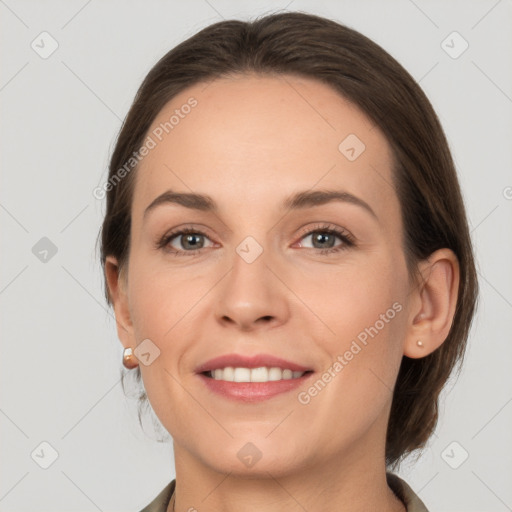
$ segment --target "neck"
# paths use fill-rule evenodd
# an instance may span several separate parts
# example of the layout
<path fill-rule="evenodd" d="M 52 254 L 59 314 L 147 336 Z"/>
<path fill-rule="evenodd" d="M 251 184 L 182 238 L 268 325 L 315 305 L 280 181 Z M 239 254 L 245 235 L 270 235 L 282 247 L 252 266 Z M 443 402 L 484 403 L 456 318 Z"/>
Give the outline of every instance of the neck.
<path fill-rule="evenodd" d="M 241 476 L 232 472 L 221 473 L 201 463 L 189 452 L 175 443 L 176 478 L 175 503 L 170 502 L 168 511 L 189 512 L 204 510 L 211 512 L 233 512 L 241 510 L 248 512 L 279 512 L 283 510 L 302 512 L 361 512 L 369 510 L 378 510 L 382 512 L 407 512 L 404 504 L 398 499 L 387 485 L 385 465 L 382 458 L 378 463 L 369 464 L 357 454 L 337 455 L 330 460 L 303 468 L 297 471 L 280 474 L 271 470 L 262 472 L 256 477 Z"/>

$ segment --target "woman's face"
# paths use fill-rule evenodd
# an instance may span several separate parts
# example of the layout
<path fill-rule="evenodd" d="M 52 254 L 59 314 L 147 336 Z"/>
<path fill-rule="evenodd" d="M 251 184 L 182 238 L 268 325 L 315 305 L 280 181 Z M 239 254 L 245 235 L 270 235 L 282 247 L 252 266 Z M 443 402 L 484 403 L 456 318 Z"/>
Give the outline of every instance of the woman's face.
<path fill-rule="evenodd" d="M 400 209 L 392 178 L 392 157 L 386 138 L 366 116 L 326 85 L 305 78 L 248 76 L 217 80 L 189 88 L 164 107 L 148 133 L 155 143 L 137 169 L 132 209 L 131 242 L 124 299 L 130 320 L 122 342 L 133 347 L 144 340 L 147 364 L 139 364 L 151 406 L 174 439 L 177 458 L 186 456 L 212 469 L 223 472 L 277 475 L 342 458 L 355 460 L 383 450 L 389 409 L 407 332 L 409 283 L 403 249 Z M 212 203 L 184 198 L 173 202 L 171 193 L 207 195 Z M 251 366 L 309 370 L 304 374 L 270 370 L 250 370 Z M 241 384 L 228 381 L 233 378 L 244 380 L 279 380 Z M 216 370 L 217 380 L 200 372 L 206 369 Z M 339 194 L 327 202 L 319 192 Z M 228 366 L 242 369 L 221 371 Z M 175 235 L 184 228 L 191 232 Z"/>

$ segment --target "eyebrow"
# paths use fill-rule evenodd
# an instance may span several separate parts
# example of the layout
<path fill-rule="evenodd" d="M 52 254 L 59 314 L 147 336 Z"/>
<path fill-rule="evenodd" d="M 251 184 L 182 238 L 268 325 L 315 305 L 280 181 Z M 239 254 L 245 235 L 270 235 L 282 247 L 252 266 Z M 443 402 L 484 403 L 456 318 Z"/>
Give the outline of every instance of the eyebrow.
<path fill-rule="evenodd" d="M 369 213 L 376 219 L 378 219 L 375 213 L 368 203 L 353 194 L 340 190 L 308 190 L 295 193 L 284 200 L 282 204 L 282 209 L 296 210 L 305 209 L 330 203 L 335 201 L 352 204 L 361 207 Z M 204 194 L 177 192 L 172 190 L 168 190 L 157 197 L 156 197 L 144 211 L 144 218 L 153 210 L 159 206 L 165 204 L 177 204 L 187 208 L 207 212 L 218 213 L 218 207 L 215 201 L 209 196 Z"/>

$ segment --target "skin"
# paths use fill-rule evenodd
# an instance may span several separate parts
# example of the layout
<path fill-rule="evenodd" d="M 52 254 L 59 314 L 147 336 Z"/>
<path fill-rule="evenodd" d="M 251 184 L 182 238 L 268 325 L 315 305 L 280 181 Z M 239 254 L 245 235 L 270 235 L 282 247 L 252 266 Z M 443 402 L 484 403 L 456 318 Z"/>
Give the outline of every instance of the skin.
<path fill-rule="evenodd" d="M 306 78 L 241 75 L 191 87 L 169 102 L 155 120 L 150 132 L 193 96 L 199 103 L 144 159 L 137 171 L 132 208 L 131 245 L 127 266 L 120 270 L 115 257 L 107 257 L 106 272 L 122 345 L 134 348 L 147 337 L 160 349 L 160 355 L 148 366 L 140 365 L 145 388 L 154 411 L 173 438 L 177 481 L 175 510 L 241 511 L 321 511 L 406 510 L 385 482 L 385 437 L 393 390 L 402 356 L 423 357 L 438 348 L 447 336 L 455 310 L 459 273 L 456 257 L 448 248 L 437 251 L 419 265 L 420 281 L 409 277 L 404 256 L 400 207 L 392 182 L 390 146 L 381 131 L 358 109 L 326 85 Z M 210 358 L 229 353 L 252 354 L 267 353 L 313 368 L 317 375 L 304 387 L 259 403 L 235 402 L 210 392 L 193 370 Z M 396 302 L 403 307 L 307 405 L 299 402 L 296 396 L 319 378 L 365 329 L 373 325 Z M 281 203 L 294 192 L 312 190 L 342 189 L 365 201 L 376 214 L 349 202 L 334 202 L 296 211 L 282 210 Z M 205 212 L 170 203 L 158 206 L 144 218 L 144 210 L 158 196 L 169 189 L 210 195 L 220 207 L 217 213 Z M 310 235 L 321 222 L 350 232 L 356 245 L 325 255 Z M 175 256 L 170 250 L 187 251 L 186 240 L 178 235 L 166 248 L 156 248 L 156 241 L 171 230 L 191 224 L 207 234 L 197 240 L 205 246 L 196 254 Z M 348 134 L 355 134 L 367 147 L 355 161 L 349 161 L 337 148 Z M 254 237 L 264 252 L 249 265 L 235 250 L 247 236 Z M 236 454 L 249 441 L 263 454 L 254 467 L 245 467 Z M 345 244 L 334 236 L 333 246 Z"/>

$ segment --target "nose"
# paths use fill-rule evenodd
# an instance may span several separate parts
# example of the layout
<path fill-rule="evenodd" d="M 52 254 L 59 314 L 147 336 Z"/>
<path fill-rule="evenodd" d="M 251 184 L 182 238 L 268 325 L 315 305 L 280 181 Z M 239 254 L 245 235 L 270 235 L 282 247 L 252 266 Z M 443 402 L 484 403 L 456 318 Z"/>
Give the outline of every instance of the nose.
<path fill-rule="evenodd" d="M 226 326 L 233 326 L 242 331 L 251 331 L 259 329 L 269 329 L 284 324 L 288 319 L 290 311 L 286 286 L 278 279 L 279 271 L 275 268 L 270 268 L 267 264 L 265 251 L 252 263 L 247 262 L 237 254 L 235 255 L 232 268 L 223 280 L 216 306 L 216 316 L 219 322 Z"/>

